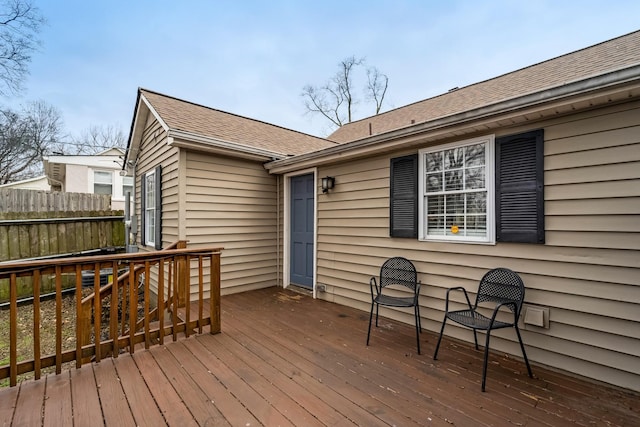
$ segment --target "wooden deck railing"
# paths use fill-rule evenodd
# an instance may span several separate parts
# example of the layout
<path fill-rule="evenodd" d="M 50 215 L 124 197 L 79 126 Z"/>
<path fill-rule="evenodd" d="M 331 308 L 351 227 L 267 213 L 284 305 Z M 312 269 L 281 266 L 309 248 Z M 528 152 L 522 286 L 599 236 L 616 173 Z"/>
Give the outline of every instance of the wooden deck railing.
<path fill-rule="evenodd" d="M 0 367 L 0 380 L 8 377 L 11 386 L 17 385 L 17 375 L 33 372 L 35 379 L 40 378 L 42 369 L 55 366 L 57 375 L 61 372 L 63 363 L 74 362 L 77 369 L 90 360 L 100 361 L 104 357 L 117 357 L 122 350 L 133 353 L 137 345 L 148 347 L 154 343 L 163 344 L 165 336 L 172 336 L 174 341 L 181 332 L 187 336 L 195 331 L 201 333 L 207 324 L 211 333 L 220 333 L 220 248 L 186 248 L 184 244 L 177 244 L 178 248 L 152 252 L 71 258 L 42 261 L 19 262 L 0 265 L 0 283 L 6 283 L 10 288 L 9 317 L 9 364 Z M 17 353 L 17 282 L 25 277 L 31 278 L 33 285 L 33 358 L 27 358 Z M 62 324 L 62 279 L 65 274 L 75 276 L 75 348 L 63 350 L 62 330 L 71 326 Z M 50 274 L 56 282 L 55 303 L 55 319 L 40 319 L 40 282 Z M 55 323 L 55 353 L 41 355 L 41 320 Z M 83 298 L 82 273 L 93 275 L 92 294 Z M 115 282 L 101 287 L 101 277 L 105 271 L 111 271 Z M 204 293 L 209 289 L 209 298 L 205 302 Z M 197 291 L 192 295 L 194 287 Z"/>

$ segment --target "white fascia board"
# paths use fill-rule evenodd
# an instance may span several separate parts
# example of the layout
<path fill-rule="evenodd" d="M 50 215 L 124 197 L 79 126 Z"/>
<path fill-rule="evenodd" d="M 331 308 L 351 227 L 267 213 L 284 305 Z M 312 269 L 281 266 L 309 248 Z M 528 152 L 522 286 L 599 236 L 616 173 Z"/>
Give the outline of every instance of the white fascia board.
<path fill-rule="evenodd" d="M 165 132 L 169 130 L 168 126 L 146 98 L 141 92 L 139 96 L 139 101 L 136 109 L 129 142 L 127 148 L 124 161 L 121 165 L 121 169 L 126 170 L 125 165 L 131 162 L 135 163 L 136 160 L 139 153 L 139 145 L 141 141 L 144 126 L 147 120 L 148 114 L 143 114 L 145 109 L 152 114 L 159 123 Z"/>
<path fill-rule="evenodd" d="M 111 155 L 105 156 L 90 156 L 49 156 L 44 159 L 47 163 L 51 164 L 80 165 L 96 168 L 113 169 L 120 169 L 122 160 L 120 156 L 115 156 Z"/>

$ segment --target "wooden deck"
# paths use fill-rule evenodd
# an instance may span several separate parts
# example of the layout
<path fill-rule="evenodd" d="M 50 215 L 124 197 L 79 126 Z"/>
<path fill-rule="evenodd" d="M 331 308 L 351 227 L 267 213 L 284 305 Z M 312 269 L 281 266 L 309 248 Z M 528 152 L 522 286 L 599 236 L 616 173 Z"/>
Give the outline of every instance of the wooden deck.
<path fill-rule="evenodd" d="M 299 426 L 346 425 L 521 426 L 640 426 L 640 395 L 584 381 L 533 366 L 535 379 L 528 378 L 522 362 L 495 353 L 491 356 L 486 393 L 480 391 L 482 355 L 471 346 L 444 339 L 438 362 L 431 359 L 437 336 L 425 331 L 422 336 L 423 355 L 416 355 L 414 327 L 381 318 L 381 328 L 372 330 L 371 347 L 365 347 L 368 313 L 321 301 L 293 292 L 272 288 L 222 297 L 222 334 L 204 334 L 109 359 L 34 381 L 26 381 L 15 387 L 0 390 L 0 424 L 19 426 L 94 426 L 103 424 L 109 426 L 223 426 Z"/>

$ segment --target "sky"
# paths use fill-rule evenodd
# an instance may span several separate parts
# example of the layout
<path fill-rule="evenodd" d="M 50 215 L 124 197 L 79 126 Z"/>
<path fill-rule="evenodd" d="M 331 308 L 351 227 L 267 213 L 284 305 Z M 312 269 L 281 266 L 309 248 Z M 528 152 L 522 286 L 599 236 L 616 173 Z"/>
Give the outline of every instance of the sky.
<path fill-rule="evenodd" d="M 129 135 L 138 87 L 318 136 L 327 136 L 331 130 L 326 119 L 306 113 L 301 92 L 305 85 L 321 86 L 338 71 L 340 61 L 350 56 L 362 57 L 390 78 L 383 111 L 402 106 L 565 54 L 640 29 L 640 2 L 636 0 L 440 0 L 338 0 L 313 1 L 167 0 L 33 0 L 47 21 L 40 34 L 42 45 L 34 54 L 21 96 L 3 97 L 3 105 L 14 108 L 39 99 L 59 109 L 67 135 L 78 135 L 91 126 L 114 126 Z M 374 113 L 370 105 L 359 104 L 354 118 L 363 118 Z"/>

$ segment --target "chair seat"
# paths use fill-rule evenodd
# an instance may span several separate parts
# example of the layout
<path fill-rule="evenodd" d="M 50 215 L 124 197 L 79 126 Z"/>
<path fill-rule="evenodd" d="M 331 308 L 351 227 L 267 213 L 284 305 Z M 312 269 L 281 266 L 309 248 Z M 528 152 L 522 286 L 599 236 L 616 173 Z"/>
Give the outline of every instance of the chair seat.
<path fill-rule="evenodd" d="M 481 330 L 488 330 L 491 319 L 475 311 L 467 310 L 456 311 L 448 312 L 446 316 L 453 321 L 471 328 Z M 497 329 L 501 328 L 512 327 L 514 323 L 508 322 L 503 322 L 495 319 L 491 329 Z"/>
<path fill-rule="evenodd" d="M 395 297 L 381 294 L 375 297 L 374 302 L 385 306 L 398 307 L 410 307 L 414 306 L 414 297 Z"/>

